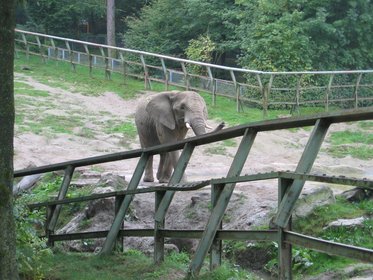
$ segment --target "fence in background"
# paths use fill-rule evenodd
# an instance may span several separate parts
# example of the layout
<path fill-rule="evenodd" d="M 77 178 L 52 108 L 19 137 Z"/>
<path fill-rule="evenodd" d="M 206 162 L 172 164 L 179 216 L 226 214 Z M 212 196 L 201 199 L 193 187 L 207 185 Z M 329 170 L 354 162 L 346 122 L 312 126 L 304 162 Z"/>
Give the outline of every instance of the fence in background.
<path fill-rule="evenodd" d="M 152 81 L 164 83 L 166 91 L 170 85 L 178 86 L 184 88 L 205 91 L 212 94 L 213 105 L 217 96 L 225 96 L 235 99 L 237 111 L 243 110 L 244 106 L 251 106 L 262 109 L 265 117 L 269 108 L 289 108 L 293 112 L 298 112 L 302 106 L 313 106 L 322 107 L 327 111 L 336 108 L 346 109 L 373 106 L 373 70 L 339 71 L 311 71 L 289 72 L 269 72 L 230 67 L 194 61 L 130 49 L 116 47 L 24 31 L 16 29 L 16 52 L 25 52 L 27 56 L 31 54 L 41 56 L 43 60 L 52 59 L 70 62 L 74 71 L 77 64 L 89 67 L 91 73 L 94 68 L 102 69 L 108 79 L 113 72 L 145 80 L 145 89 L 152 89 Z M 108 57 L 108 49 L 116 54 L 115 58 Z"/>
<path fill-rule="evenodd" d="M 337 123 L 373 119 L 373 109 L 367 109 L 321 114 L 317 116 L 282 119 L 258 122 L 224 129 L 218 132 L 190 138 L 176 143 L 83 159 L 17 171 L 13 175 L 18 177 L 55 171 L 64 169 L 64 178 L 57 198 L 53 201 L 30 205 L 31 208 L 47 207 L 47 213 L 45 233 L 50 245 L 57 241 L 96 238 L 106 238 L 101 254 L 110 254 L 118 240 L 123 245 L 122 238 L 129 236 L 154 237 L 154 260 L 157 264 L 163 261 L 165 238 L 191 238 L 200 240 L 189 268 L 189 276 L 197 276 L 206 257 L 210 251 L 210 268 L 213 269 L 221 264 L 222 252 L 222 240 L 260 240 L 276 242 L 278 246 L 279 279 L 292 279 L 292 244 L 327 253 L 355 259 L 365 262 L 373 263 L 373 250 L 319 239 L 294 232 L 291 227 L 291 218 L 293 210 L 306 181 L 314 181 L 357 186 L 372 190 L 373 184 L 372 180 L 309 174 L 331 123 Z M 258 231 L 248 230 L 222 230 L 223 217 L 237 183 L 278 178 L 278 208 L 274 219 L 275 229 Z M 256 138 L 257 133 L 267 131 L 303 127 L 314 126 L 297 166 L 293 172 L 273 172 L 241 176 L 241 172 Z M 137 157 L 139 160 L 126 190 L 112 193 L 100 194 L 74 198 L 66 198 L 71 179 L 76 168 L 113 161 L 125 160 Z M 61 207 L 66 204 L 105 198 L 106 197 L 116 197 L 115 218 L 109 231 L 84 232 L 65 234 L 56 234 L 55 230 Z M 181 180 L 195 147 L 242 136 L 240 144 L 225 178 L 180 184 Z M 174 230 L 165 228 L 166 214 L 176 191 L 194 191 L 211 184 L 211 212 L 205 230 Z M 182 153 L 168 185 L 158 187 L 137 189 L 150 156 L 181 149 Z M 146 192 L 155 192 L 155 202 L 154 229 L 123 229 L 122 224 L 134 196 Z"/>

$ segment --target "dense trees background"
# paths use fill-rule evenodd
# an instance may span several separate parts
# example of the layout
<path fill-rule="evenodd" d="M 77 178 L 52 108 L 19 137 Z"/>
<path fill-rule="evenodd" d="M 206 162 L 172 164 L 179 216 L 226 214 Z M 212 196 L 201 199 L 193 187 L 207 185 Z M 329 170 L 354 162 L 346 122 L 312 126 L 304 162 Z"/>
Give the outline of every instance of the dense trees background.
<path fill-rule="evenodd" d="M 134 0 L 116 0 L 116 27 L 117 35 L 120 39 L 117 43 L 126 47 L 182 57 L 197 59 L 196 54 L 201 53 L 200 60 L 206 60 L 204 39 L 214 48 L 209 56 L 210 62 L 228 65 L 236 65 L 247 68 L 266 70 L 323 70 L 346 69 L 367 69 L 373 67 L 373 6 L 371 0 L 337 0 L 333 1 L 311 0 L 280 0 L 276 1 L 262 0 Z M 106 34 L 106 18 L 105 1 L 97 0 L 78 1 L 74 0 L 29 0 L 25 6 L 18 9 L 18 22 L 40 32 L 77 38 L 87 36 L 87 30 L 90 35 Z"/>

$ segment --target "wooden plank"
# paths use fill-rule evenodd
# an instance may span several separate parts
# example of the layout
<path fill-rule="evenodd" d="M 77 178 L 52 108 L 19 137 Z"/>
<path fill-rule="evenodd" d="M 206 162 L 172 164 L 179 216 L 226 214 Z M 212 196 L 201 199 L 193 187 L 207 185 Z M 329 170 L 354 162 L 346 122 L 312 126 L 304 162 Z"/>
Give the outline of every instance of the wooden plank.
<path fill-rule="evenodd" d="M 222 258 L 222 240 L 217 239 L 216 236 L 215 237 L 212 244 L 210 252 L 210 270 L 212 270 L 220 266 L 221 266 Z M 219 197 L 223 190 L 224 186 L 224 184 L 219 184 L 215 185 L 212 185 L 211 192 L 211 204 L 213 208 L 216 206 Z M 222 228 L 222 220 L 218 226 L 218 229 L 221 230 Z"/>
<path fill-rule="evenodd" d="M 127 195 L 124 199 L 119 208 L 109 232 L 105 241 L 102 249 L 99 255 L 107 255 L 111 253 L 115 244 L 116 239 L 120 230 L 122 223 L 130 204 L 132 201 L 134 195 Z M 149 157 L 148 153 L 143 153 L 140 158 L 133 175 L 127 188 L 127 189 L 132 190 L 136 190 L 140 181 Z"/>
<path fill-rule="evenodd" d="M 316 124 L 314 128 L 306 146 L 299 161 L 295 172 L 300 173 L 308 173 L 311 169 L 314 162 L 316 158 L 322 143 L 330 125 L 329 121 L 325 119 L 319 119 Z M 283 228 L 287 226 L 287 223 L 290 217 L 295 206 L 295 204 L 303 188 L 305 181 L 303 180 L 297 179 L 293 181 L 291 187 L 287 191 L 284 196 L 279 207 L 277 215 L 274 222 L 279 226 Z"/>
<path fill-rule="evenodd" d="M 279 279 L 288 279 L 288 280 L 292 279 L 292 245 L 288 243 L 285 243 L 285 235 L 284 230 L 291 230 L 291 218 L 290 216 L 288 226 L 284 229 L 278 226 L 278 257 L 279 271 L 278 276 L 279 274 Z M 279 206 L 286 192 L 290 187 L 293 181 L 294 180 L 280 178 L 278 181 L 278 204 Z"/>
<path fill-rule="evenodd" d="M 220 224 L 235 186 L 235 183 L 232 183 L 225 186 L 215 206 L 209 219 L 203 236 L 199 243 L 198 247 L 195 254 L 190 266 L 189 269 L 188 275 L 192 277 L 198 274 L 202 266 L 205 256 L 206 258 L 207 253 L 210 248 Z M 239 147 L 234 158 L 227 176 L 230 177 L 239 176 L 244 165 L 257 133 L 257 131 L 252 129 L 247 129 L 242 139 Z"/>
<path fill-rule="evenodd" d="M 155 239 L 155 258 L 154 256 L 155 263 L 161 263 L 164 259 L 164 239 L 159 232 L 164 228 L 165 220 L 165 216 L 174 195 L 175 191 L 167 191 L 162 197 L 162 199 L 158 205 L 155 215 L 154 237 Z M 169 185 L 176 184 L 180 182 L 184 174 L 186 168 L 194 149 L 194 145 L 187 143 L 184 148 L 168 184 Z"/>
<path fill-rule="evenodd" d="M 289 243 L 301 246 L 307 248 L 322 252 L 333 255 L 342 256 L 349 258 L 358 260 L 364 262 L 373 263 L 373 250 L 365 248 L 334 242 L 324 240 L 308 236 L 303 235 L 298 233 L 287 231 L 285 234 L 285 241 Z"/>
<path fill-rule="evenodd" d="M 72 166 L 68 166 L 65 170 L 64 178 L 63 179 L 60 190 L 58 195 L 57 200 L 64 199 L 68 190 L 74 171 L 74 167 Z M 54 210 L 51 217 L 50 222 L 48 226 L 48 231 L 50 232 L 54 232 L 61 209 L 62 205 L 57 205 Z"/>

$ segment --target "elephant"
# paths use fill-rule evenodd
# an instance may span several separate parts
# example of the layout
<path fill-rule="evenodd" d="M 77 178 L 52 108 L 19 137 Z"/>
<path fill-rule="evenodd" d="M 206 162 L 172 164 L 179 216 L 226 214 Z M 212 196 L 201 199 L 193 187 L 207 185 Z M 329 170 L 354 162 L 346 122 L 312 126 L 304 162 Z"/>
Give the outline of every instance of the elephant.
<path fill-rule="evenodd" d="M 191 91 L 166 91 L 164 92 L 148 94 L 139 101 L 135 114 L 135 121 L 140 141 L 141 147 L 145 148 L 162 144 L 176 142 L 184 139 L 190 127 L 196 136 L 206 133 L 206 128 L 212 129 L 206 123 L 208 114 L 206 105 L 204 100 L 197 92 Z M 167 153 L 161 153 L 159 165 L 157 173 L 157 178 L 160 183 L 167 183 L 171 177 L 172 171 L 175 167 L 179 157 L 179 151 L 175 151 Z M 153 156 L 150 156 L 146 165 L 143 182 L 154 182 L 153 171 Z M 217 131 L 223 128 L 225 124 L 223 122 L 216 127 L 214 131 Z"/>

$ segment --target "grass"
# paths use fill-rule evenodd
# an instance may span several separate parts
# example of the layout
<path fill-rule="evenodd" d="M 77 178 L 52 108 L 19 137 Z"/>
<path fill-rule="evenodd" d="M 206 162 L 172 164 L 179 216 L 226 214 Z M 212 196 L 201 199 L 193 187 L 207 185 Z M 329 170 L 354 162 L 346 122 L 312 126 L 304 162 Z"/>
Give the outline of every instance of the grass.
<path fill-rule="evenodd" d="M 125 279 L 138 280 L 177 279 L 183 279 L 185 278 L 190 260 L 188 255 L 184 253 L 172 253 L 166 257 L 165 262 L 160 265 L 154 265 L 152 259 L 140 252 L 135 250 L 130 250 L 124 253 L 117 253 L 112 256 L 102 257 L 97 257 L 92 254 L 74 253 L 58 253 L 51 255 L 47 255 L 42 258 L 43 263 L 41 271 L 44 275 L 45 279 L 56 280 L 60 279 L 69 280 L 83 280 L 87 279 L 92 280 L 96 279 L 105 280 Z M 255 279 L 254 276 L 243 270 L 235 268 L 228 264 L 224 264 L 222 267 L 212 272 L 203 271 L 198 279 L 202 280 L 239 279 Z"/>
<path fill-rule="evenodd" d="M 370 160 L 373 159 L 373 134 L 369 131 L 351 131 L 347 130 L 345 131 L 340 131 L 332 133 L 329 140 L 332 146 L 327 149 L 330 154 L 336 157 L 344 157 L 349 155 L 355 158 L 366 160 Z M 365 129 L 371 128 L 365 122 L 360 122 L 359 126 Z"/>

